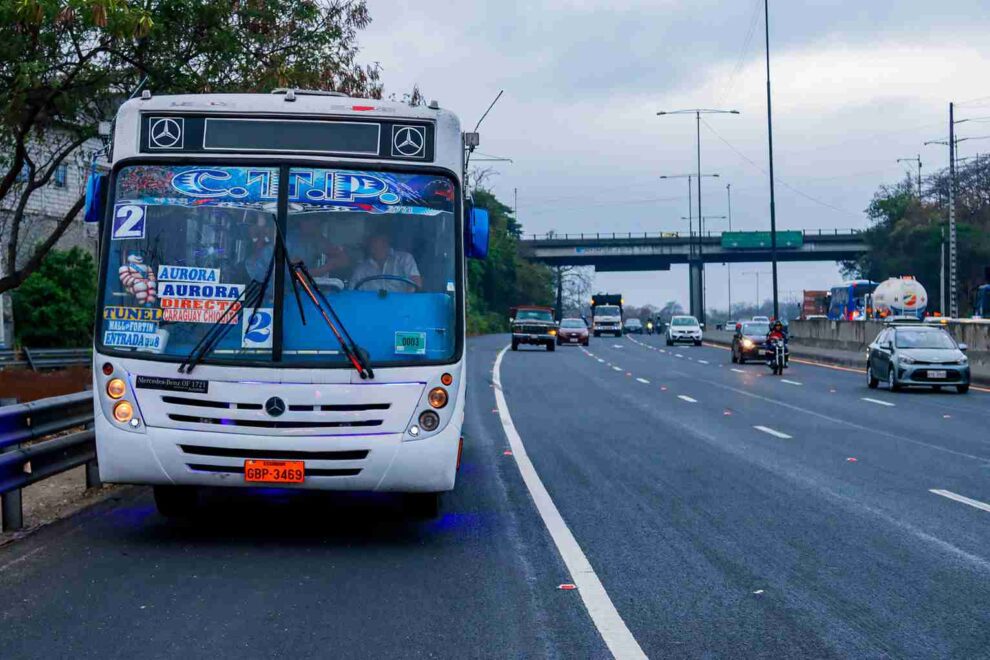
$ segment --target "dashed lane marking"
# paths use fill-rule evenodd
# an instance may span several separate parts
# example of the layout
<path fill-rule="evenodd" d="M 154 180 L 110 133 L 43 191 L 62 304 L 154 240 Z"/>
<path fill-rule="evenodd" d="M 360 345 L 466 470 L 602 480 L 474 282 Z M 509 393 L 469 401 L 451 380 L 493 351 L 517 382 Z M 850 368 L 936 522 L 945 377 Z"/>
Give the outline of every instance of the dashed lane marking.
<path fill-rule="evenodd" d="M 990 504 L 989 504 L 960 495 L 947 490 L 937 489 L 929 489 L 929 492 L 956 501 L 987 512 L 990 512 Z"/>
<path fill-rule="evenodd" d="M 612 368 L 613 370 L 621 372 L 622 370 L 620 367 L 616 366 L 612 366 Z"/>
<path fill-rule="evenodd" d="M 637 377 L 639 378 L 636 378 L 637 382 L 639 382 L 645 384 L 650 384 L 650 381 L 646 379 Z"/>
<path fill-rule="evenodd" d="M 698 363 L 707 365 L 710 364 L 709 361 L 705 360 L 697 359 Z"/>
<path fill-rule="evenodd" d="M 686 402 L 691 403 L 697 403 L 697 400 L 689 396 L 685 395 L 678 395 L 678 398 Z"/>
<path fill-rule="evenodd" d="M 509 346 L 498 354 L 493 371 L 496 401 L 503 429 L 512 449 L 514 458 L 533 501 L 565 564 L 594 625 L 614 657 L 619 660 L 634 659 L 639 660 L 647 657 L 620 616 L 590 562 L 565 522 L 530 460 L 512 420 L 503 391 L 500 375 L 501 362 Z"/>
<path fill-rule="evenodd" d="M 752 428 L 781 439 L 792 439 L 792 436 L 781 432 L 766 426 L 757 425 Z"/>
<path fill-rule="evenodd" d="M 896 404 L 881 400 L 873 398 L 865 397 L 861 397 L 861 400 L 875 404 L 887 407 L 894 407 Z"/>
<path fill-rule="evenodd" d="M 731 368 L 730 370 L 734 372 L 743 374 L 747 373 L 746 371 L 736 368 Z"/>
<path fill-rule="evenodd" d="M 804 385 L 800 382 L 786 379 L 781 379 L 780 382 L 785 383 L 792 385 L 799 386 Z"/>

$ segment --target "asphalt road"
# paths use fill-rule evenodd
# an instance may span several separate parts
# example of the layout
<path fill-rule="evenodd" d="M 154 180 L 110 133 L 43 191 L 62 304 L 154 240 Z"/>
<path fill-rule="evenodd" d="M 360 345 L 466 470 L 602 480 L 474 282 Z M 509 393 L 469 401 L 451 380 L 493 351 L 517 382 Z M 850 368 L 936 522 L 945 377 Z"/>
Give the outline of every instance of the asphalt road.
<path fill-rule="evenodd" d="M 536 472 L 631 634 L 649 657 L 959 657 L 990 657 L 990 507 L 990 441 L 987 393 L 892 393 L 867 389 L 862 374 L 796 363 L 779 379 L 763 365 L 730 365 L 728 351 L 707 347 L 665 347 L 657 337 L 593 339 L 590 348 L 566 347 L 552 353 L 527 348 L 504 354 L 500 374 L 507 407 Z M 0 550 L 0 658 L 43 657 L 562 657 L 608 657 L 607 649 L 578 593 L 557 588 L 572 581 L 510 454 L 491 386 L 492 365 L 507 337 L 471 339 L 465 456 L 456 491 L 445 500 L 445 516 L 432 523 L 408 523 L 388 498 L 363 496 L 302 497 L 274 492 L 217 494 L 201 521 L 173 525 L 156 516 L 148 491 L 137 488 Z"/>

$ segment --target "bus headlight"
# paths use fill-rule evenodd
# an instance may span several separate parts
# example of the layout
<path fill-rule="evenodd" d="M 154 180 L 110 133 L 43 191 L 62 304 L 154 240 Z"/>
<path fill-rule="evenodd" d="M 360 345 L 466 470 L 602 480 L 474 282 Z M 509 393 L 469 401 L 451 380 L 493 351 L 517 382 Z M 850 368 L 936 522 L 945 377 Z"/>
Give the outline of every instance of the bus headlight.
<path fill-rule="evenodd" d="M 439 415 L 435 412 L 427 410 L 420 414 L 419 419 L 419 424 L 423 431 L 427 432 L 431 432 L 438 428 L 440 421 Z"/>
<path fill-rule="evenodd" d="M 126 401 L 120 401 L 113 407 L 113 416 L 116 421 L 122 424 L 126 424 L 133 418 L 134 414 L 133 407 L 131 403 L 125 400 Z"/>
<path fill-rule="evenodd" d="M 429 392 L 428 399 L 430 406 L 436 409 L 441 409 L 448 403 L 448 393 L 444 388 L 436 387 Z"/>
<path fill-rule="evenodd" d="M 113 399 L 119 399 L 123 397 L 126 392 L 126 386 L 124 381 L 119 378 L 114 378 L 107 382 L 106 390 L 109 397 Z"/>

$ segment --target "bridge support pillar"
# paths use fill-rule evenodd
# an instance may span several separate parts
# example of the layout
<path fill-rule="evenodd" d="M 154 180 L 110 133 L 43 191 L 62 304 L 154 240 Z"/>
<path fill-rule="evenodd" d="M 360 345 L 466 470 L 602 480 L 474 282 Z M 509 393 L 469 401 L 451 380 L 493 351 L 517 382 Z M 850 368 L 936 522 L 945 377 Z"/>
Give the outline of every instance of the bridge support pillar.
<path fill-rule="evenodd" d="M 698 319 L 700 323 L 704 321 L 703 279 L 703 262 L 699 261 L 692 261 L 689 265 L 689 288 L 690 314 Z"/>

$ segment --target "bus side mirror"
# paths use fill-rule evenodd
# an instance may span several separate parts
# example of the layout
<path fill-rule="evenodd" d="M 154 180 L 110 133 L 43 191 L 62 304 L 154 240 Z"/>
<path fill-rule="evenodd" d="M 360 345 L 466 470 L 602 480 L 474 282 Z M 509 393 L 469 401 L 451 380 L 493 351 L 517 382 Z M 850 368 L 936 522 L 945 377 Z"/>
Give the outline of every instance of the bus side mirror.
<path fill-rule="evenodd" d="M 83 219 L 86 224 L 98 224 L 102 219 L 106 196 L 107 184 L 108 180 L 107 175 L 103 173 L 94 172 L 89 175 L 86 187 L 84 211 Z"/>
<path fill-rule="evenodd" d="M 471 207 L 465 232 L 465 255 L 469 258 L 484 259 L 488 256 L 489 240 L 489 215 L 486 209 Z"/>

